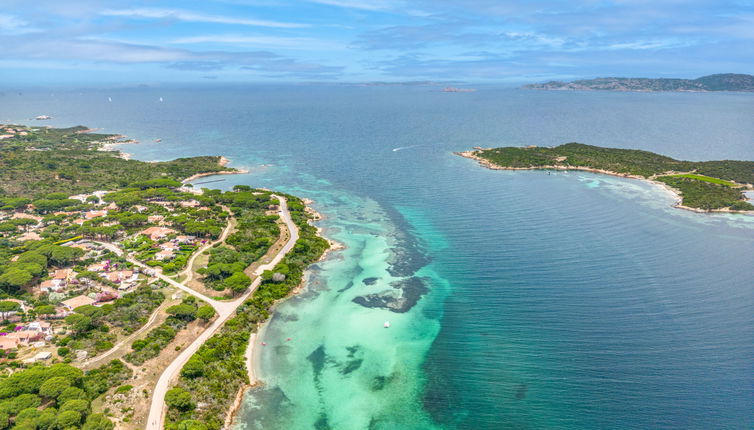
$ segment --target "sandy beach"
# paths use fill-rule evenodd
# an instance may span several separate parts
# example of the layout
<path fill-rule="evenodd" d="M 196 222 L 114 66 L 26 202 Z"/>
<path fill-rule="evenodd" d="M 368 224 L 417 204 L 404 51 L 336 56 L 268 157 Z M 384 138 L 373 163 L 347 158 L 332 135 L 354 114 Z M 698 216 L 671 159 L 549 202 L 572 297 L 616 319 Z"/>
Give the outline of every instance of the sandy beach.
<path fill-rule="evenodd" d="M 741 214 L 754 214 L 754 211 L 734 211 L 727 208 L 709 210 L 684 206 L 682 203 L 682 196 L 678 190 L 665 183 L 641 176 L 582 166 L 567 166 L 551 165 L 531 167 L 507 167 L 498 165 L 475 154 L 479 150 L 458 152 L 454 154 L 467 158 L 475 160 L 483 167 L 493 170 L 539 170 L 584 171 L 626 178 L 641 180 L 661 187 L 672 195 L 675 200 L 673 207 L 699 213 L 718 213 Z M 481 148 L 478 150 L 491 149 L 489 148 Z M 681 172 L 672 172 L 675 173 L 683 173 Z"/>
<path fill-rule="evenodd" d="M 258 325 L 256 331 L 250 334 L 249 341 L 244 355 L 246 368 L 248 373 L 249 383 L 241 388 L 237 394 L 236 398 L 233 405 L 229 410 L 225 420 L 225 428 L 231 428 L 242 406 L 243 400 L 247 391 L 256 387 L 263 385 L 261 365 L 261 354 L 264 347 L 261 343 L 268 323 L 272 317 L 278 304 L 283 302 L 288 298 L 284 298 L 270 308 L 270 317 L 262 323 Z M 329 256 L 331 252 L 345 249 L 344 245 L 338 242 L 325 237 L 321 227 L 316 226 L 318 236 L 327 240 L 330 245 L 328 249 L 324 251 L 318 262 L 324 261 Z M 310 206 L 314 201 L 305 198 L 301 200 L 306 204 L 305 211 L 313 216 L 309 223 L 312 224 L 317 221 L 324 219 L 324 217 Z M 307 283 L 308 279 L 307 273 L 305 273 L 301 283 L 295 288 L 291 292 L 288 297 L 299 294 Z"/>

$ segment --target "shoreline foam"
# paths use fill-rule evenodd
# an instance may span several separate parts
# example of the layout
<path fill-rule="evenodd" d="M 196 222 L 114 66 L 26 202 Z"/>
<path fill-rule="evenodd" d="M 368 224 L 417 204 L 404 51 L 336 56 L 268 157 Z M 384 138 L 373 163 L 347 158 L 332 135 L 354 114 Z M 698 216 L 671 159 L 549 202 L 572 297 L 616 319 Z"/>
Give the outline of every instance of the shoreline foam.
<path fill-rule="evenodd" d="M 480 148 L 472 151 L 467 151 L 455 152 L 456 155 L 474 160 L 484 167 L 493 170 L 555 170 L 568 171 L 570 170 L 590 172 L 625 178 L 635 179 L 650 183 L 661 187 L 673 195 L 675 199 L 675 203 L 672 207 L 698 213 L 714 214 L 712 213 L 754 215 L 754 211 L 737 211 L 726 208 L 708 210 L 686 206 L 682 204 L 682 195 L 678 190 L 662 182 L 641 176 L 582 166 L 564 166 L 552 165 L 529 167 L 511 167 L 501 166 L 476 155 L 477 150 L 486 149 Z"/>

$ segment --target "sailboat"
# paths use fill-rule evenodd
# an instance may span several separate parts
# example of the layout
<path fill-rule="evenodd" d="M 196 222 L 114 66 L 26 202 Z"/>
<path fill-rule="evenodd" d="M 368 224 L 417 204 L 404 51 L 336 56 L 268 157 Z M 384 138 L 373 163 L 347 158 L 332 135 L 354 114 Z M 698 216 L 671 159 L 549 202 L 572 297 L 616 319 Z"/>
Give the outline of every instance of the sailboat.
<path fill-rule="evenodd" d="M 112 98 L 110 97 L 108 97 L 108 102 L 112 102 Z"/>
<path fill-rule="evenodd" d="M 163 97 L 159 97 L 159 102 L 163 102 Z"/>

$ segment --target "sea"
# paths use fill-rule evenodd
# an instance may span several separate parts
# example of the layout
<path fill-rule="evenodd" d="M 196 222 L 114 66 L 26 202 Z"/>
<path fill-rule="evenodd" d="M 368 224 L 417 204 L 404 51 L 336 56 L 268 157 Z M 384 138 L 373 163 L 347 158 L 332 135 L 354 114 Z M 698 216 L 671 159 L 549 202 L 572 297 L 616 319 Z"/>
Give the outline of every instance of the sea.
<path fill-rule="evenodd" d="M 612 147 L 644 149 L 687 160 L 754 159 L 754 93 L 708 93 L 550 92 L 488 86 L 466 93 L 445 93 L 435 86 L 214 85 L 5 91 L 0 97 L 0 122 L 61 126 L 85 125 L 138 139 L 141 143 L 121 147 L 139 160 L 163 160 L 196 155 L 224 155 L 248 174 L 202 178 L 194 186 L 229 189 L 238 184 L 275 189 L 310 199 L 324 218 L 319 224 L 326 236 L 345 246 L 310 268 L 303 292 L 280 304 L 259 339 L 262 386 L 247 392 L 233 429 L 754 429 L 754 216 L 700 214 L 673 208 L 674 197 L 660 187 L 639 181 L 584 172 L 492 171 L 453 153 L 477 146 L 549 146 L 572 142 Z M 51 115 L 49 122 L 30 119 L 38 115 Z"/>

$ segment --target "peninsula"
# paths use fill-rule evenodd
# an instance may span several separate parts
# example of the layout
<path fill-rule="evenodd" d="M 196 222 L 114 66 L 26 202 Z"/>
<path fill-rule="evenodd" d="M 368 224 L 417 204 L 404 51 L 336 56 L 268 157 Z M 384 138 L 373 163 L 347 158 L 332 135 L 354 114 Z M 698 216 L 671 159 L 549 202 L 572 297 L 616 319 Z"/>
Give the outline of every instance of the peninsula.
<path fill-rule="evenodd" d="M 187 181 L 209 175 L 241 173 L 220 156 L 191 157 L 161 162 L 148 162 L 126 159 L 111 147 L 124 141 L 122 136 L 95 133 L 83 126 L 67 128 L 32 127 L 0 124 L 0 362 L 0 428 L 55 428 L 95 430 L 191 429 L 220 430 L 233 412 L 234 403 L 249 386 L 254 333 L 268 318 L 275 303 L 293 293 L 303 282 L 305 270 L 331 247 L 311 223 L 316 217 L 299 197 L 238 184 L 230 191 L 193 188 Z"/>
<path fill-rule="evenodd" d="M 660 184 L 672 190 L 678 197 L 677 207 L 702 212 L 737 212 L 754 211 L 754 206 L 745 198 L 744 191 L 754 189 L 754 161 L 734 161 L 730 160 L 695 162 L 678 160 L 648 151 L 599 147 L 577 143 L 568 143 L 555 147 L 506 147 L 485 149 L 481 148 L 456 154 L 479 161 L 481 165 L 491 169 L 512 170 L 550 169 L 587 171 L 645 180 Z"/>
<path fill-rule="evenodd" d="M 749 92 L 754 91 L 754 76 L 746 74 L 728 74 L 715 74 L 693 79 L 663 78 L 641 78 L 607 77 L 584 80 L 578 80 L 569 82 L 553 81 L 542 83 L 526 85 L 522 88 L 530 89 L 551 90 L 589 90 L 612 91 L 641 92 L 693 92 L 730 91 Z"/>

